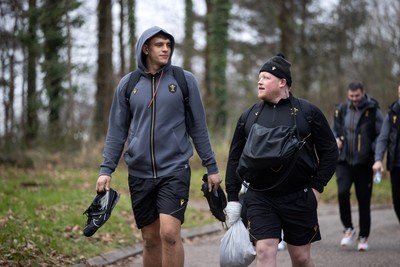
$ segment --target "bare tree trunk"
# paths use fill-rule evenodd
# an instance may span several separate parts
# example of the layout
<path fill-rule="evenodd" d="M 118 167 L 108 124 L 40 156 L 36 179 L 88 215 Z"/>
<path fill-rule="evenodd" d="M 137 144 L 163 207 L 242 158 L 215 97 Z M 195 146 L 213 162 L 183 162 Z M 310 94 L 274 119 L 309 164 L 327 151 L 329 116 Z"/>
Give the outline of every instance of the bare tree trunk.
<path fill-rule="evenodd" d="M 212 56 L 211 52 L 210 43 L 211 34 L 210 27 L 210 18 L 213 8 L 212 0 L 206 0 L 206 5 L 207 9 L 204 22 L 204 26 L 206 34 L 206 45 L 204 51 L 204 58 L 205 62 L 204 71 L 204 90 L 203 97 L 208 123 L 210 123 L 212 116 L 214 108 L 213 93 L 212 89 L 211 70 L 211 62 L 210 60 Z"/>
<path fill-rule="evenodd" d="M 10 46 L 8 52 L 9 65 L 8 70 L 9 68 L 8 88 L 5 92 L 4 104 L 5 110 L 5 138 L 6 144 L 12 144 L 12 139 L 16 133 L 15 124 L 14 107 L 15 85 L 15 80 L 16 76 L 15 69 L 15 55 L 17 48 L 16 38 L 10 38 Z M 14 32 L 17 32 L 19 18 L 15 16 L 14 27 Z"/>
<path fill-rule="evenodd" d="M 72 61 L 71 63 L 72 58 L 72 54 L 71 29 L 70 16 L 68 12 L 66 14 L 66 26 L 67 34 L 66 38 L 67 58 L 67 73 L 66 75 L 68 87 L 67 88 L 67 99 L 66 120 L 65 118 L 67 128 L 66 129 L 68 133 L 68 135 L 72 135 L 75 128 L 75 120 L 73 110 L 74 112 L 74 90 L 72 82 Z M 66 0 L 65 4 L 68 6 L 70 4 L 70 0 Z"/>
<path fill-rule="evenodd" d="M 281 5 L 280 14 L 279 12 L 278 20 L 279 20 L 278 24 L 281 31 L 280 52 L 284 53 L 287 57 L 291 57 L 295 35 L 295 24 L 294 20 L 295 16 L 294 11 L 294 0 L 284 0 L 280 1 Z"/>
<path fill-rule="evenodd" d="M 61 111 L 64 104 L 64 100 L 63 98 L 65 91 L 63 84 L 66 76 L 66 65 L 61 56 L 61 51 L 65 46 L 65 38 L 63 33 L 62 16 L 65 9 L 61 2 L 54 0 L 45 0 L 43 6 L 43 12 L 48 16 L 42 16 L 41 24 L 44 36 L 44 43 L 43 47 L 44 51 L 44 60 L 42 67 L 45 74 L 43 82 L 46 89 L 49 102 L 48 107 L 49 113 L 48 117 L 49 135 L 52 147 L 57 144 L 58 145 L 63 136 L 61 117 Z"/>
<path fill-rule="evenodd" d="M 136 39 L 136 33 L 135 26 L 136 28 L 135 18 L 135 0 L 128 0 L 128 18 L 129 38 L 129 46 L 130 50 L 129 63 L 129 69 L 133 71 L 136 67 L 136 53 L 135 49 Z"/>
<path fill-rule="evenodd" d="M 126 70 L 125 55 L 124 33 L 124 24 L 125 26 L 124 19 L 124 13 L 125 7 L 124 0 L 119 0 L 120 10 L 120 17 L 119 15 L 120 23 L 119 37 L 120 55 L 120 71 L 119 76 L 121 77 L 125 74 Z"/>
<path fill-rule="evenodd" d="M 191 0 L 185 0 L 185 33 L 182 51 L 183 51 L 183 68 L 192 71 L 192 60 L 194 53 L 194 45 L 193 34 L 194 20 L 193 5 L 193 1 Z"/>
<path fill-rule="evenodd" d="M 26 115 L 26 124 L 24 128 L 24 135 L 25 143 L 28 147 L 32 147 L 32 142 L 37 138 L 39 126 L 38 114 L 39 105 L 38 101 L 36 84 L 37 74 L 37 61 L 39 53 L 38 49 L 37 36 L 36 32 L 38 23 L 37 18 L 37 6 L 36 0 L 29 0 L 29 7 L 28 30 L 29 41 L 27 45 L 28 62 L 27 63 L 27 97 L 26 104 L 27 102 Z"/>
<path fill-rule="evenodd" d="M 97 81 L 96 104 L 95 117 L 94 122 L 95 138 L 99 139 L 105 135 L 108 127 L 108 116 L 111 105 L 113 95 L 114 83 L 114 79 L 112 61 L 112 15 L 111 11 L 112 7 L 112 0 L 99 0 L 98 7 L 98 62 Z"/>
<path fill-rule="evenodd" d="M 230 8 L 229 0 L 214 0 L 212 1 L 207 1 L 207 7 L 211 7 L 207 11 L 207 47 L 208 54 L 206 59 L 208 66 L 205 71 L 208 72 L 209 84 L 206 85 L 209 86 L 211 100 L 210 98 L 212 113 L 206 114 L 210 116 L 212 129 L 217 129 L 226 125 L 227 117 L 227 111 L 226 104 L 227 96 L 226 73 L 227 60 L 228 38 L 228 24 Z"/>

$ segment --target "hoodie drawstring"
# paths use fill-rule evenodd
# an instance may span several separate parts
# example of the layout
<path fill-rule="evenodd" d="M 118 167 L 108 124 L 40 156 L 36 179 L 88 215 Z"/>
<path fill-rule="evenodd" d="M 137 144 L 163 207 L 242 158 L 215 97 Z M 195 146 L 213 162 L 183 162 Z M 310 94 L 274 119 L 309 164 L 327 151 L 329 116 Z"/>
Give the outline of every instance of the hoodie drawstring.
<path fill-rule="evenodd" d="M 160 85 L 161 80 L 163 75 L 163 71 L 161 71 L 160 77 L 157 85 L 156 88 L 155 92 L 153 94 L 151 101 L 149 103 L 148 108 L 151 106 L 154 100 Z"/>

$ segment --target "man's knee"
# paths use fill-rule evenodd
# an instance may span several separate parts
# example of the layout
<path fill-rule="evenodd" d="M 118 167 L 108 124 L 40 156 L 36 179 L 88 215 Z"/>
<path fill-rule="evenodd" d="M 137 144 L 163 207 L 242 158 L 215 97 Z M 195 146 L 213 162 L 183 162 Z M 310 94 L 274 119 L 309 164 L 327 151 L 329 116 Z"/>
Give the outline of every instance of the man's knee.
<path fill-rule="evenodd" d="M 309 243 L 309 245 L 301 246 L 293 246 L 288 244 L 288 248 L 290 256 L 292 260 L 293 266 L 314 266 L 311 257 L 310 250 L 311 248 Z"/>
<path fill-rule="evenodd" d="M 142 228 L 141 230 L 143 242 L 143 246 L 146 248 L 152 248 L 160 246 L 160 233 L 159 222 L 157 221 L 155 222 Z"/>
<path fill-rule="evenodd" d="M 179 242 L 181 238 L 180 229 L 180 225 L 171 225 L 162 227 L 161 226 L 160 235 L 161 240 L 170 245 L 174 245 L 178 242 Z"/>
<path fill-rule="evenodd" d="M 143 241 L 143 246 L 146 248 L 153 248 L 159 246 L 160 246 L 160 236 L 158 232 L 156 233 L 147 233 L 142 235 Z"/>
<path fill-rule="evenodd" d="M 181 242 L 181 235 L 180 233 L 181 229 L 181 225 L 179 220 L 171 216 L 169 216 L 163 215 L 165 216 L 160 216 L 162 217 L 160 225 L 160 236 L 161 240 L 167 244 L 171 245 L 175 245 L 176 243 Z"/>

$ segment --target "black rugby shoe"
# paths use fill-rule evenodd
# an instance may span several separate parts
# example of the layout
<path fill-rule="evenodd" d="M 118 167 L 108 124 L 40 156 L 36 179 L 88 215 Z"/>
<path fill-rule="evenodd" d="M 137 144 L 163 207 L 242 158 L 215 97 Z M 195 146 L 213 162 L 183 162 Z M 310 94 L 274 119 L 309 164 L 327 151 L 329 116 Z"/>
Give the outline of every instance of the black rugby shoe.
<path fill-rule="evenodd" d="M 83 234 L 88 237 L 92 236 L 110 217 L 113 209 L 117 203 L 121 194 L 111 188 L 107 191 L 103 192 L 97 194 L 89 208 L 82 214 L 85 215 L 85 213 L 88 217 L 86 224 L 83 231 Z"/>
<path fill-rule="evenodd" d="M 209 192 L 208 187 L 208 175 L 204 173 L 203 178 L 203 183 L 201 189 L 208 202 L 210 210 L 214 217 L 221 221 L 223 226 L 226 226 L 226 214 L 224 210 L 227 205 L 227 201 L 225 193 L 221 187 L 220 185 L 217 190 L 218 191 L 213 191 Z"/>

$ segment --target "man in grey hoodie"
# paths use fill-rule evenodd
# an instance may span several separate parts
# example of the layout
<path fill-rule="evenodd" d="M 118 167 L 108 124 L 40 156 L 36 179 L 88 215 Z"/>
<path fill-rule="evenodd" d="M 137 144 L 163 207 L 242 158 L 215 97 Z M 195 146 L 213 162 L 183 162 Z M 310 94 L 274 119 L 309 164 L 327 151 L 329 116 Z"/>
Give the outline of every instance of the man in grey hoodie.
<path fill-rule="evenodd" d="M 181 225 L 184 221 L 184 215 L 189 197 L 190 175 L 189 159 L 193 154 L 193 149 L 189 139 L 191 137 L 197 152 L 202 161 L 202 165 L 207 168 L 209 189 L 217 190 L 222 181 L 211 145 L 206 122 L 204 109 L 197 81 L 191 72 L 184 71 L 189 93 L 189 104 L 192 116 L 189 128 L 184 121 L 186 115 L 183 95 L 173 74 L 171 59 L 175 44 L 174 37 L 160 27 L 152 27 L 143 32 L 136 45 L 137 62 L 141 77 L 127 100 L 126 95 L 126 88 L 129 81 L 129 74 L 122 78 L 114 95 L 112 106 L 110 111 L 109 126 L 104 148 L 104 157 L 96 187 L 98 193 L 110 188 L 111 175 L 116 168 L 126 142 L 127 146 L 124 157 L 129 173 L 129 186 L 133 211 L 137 227 L 141 230 L 143 241 L 143 266 L 184 266 L 184 252 L 181 237 Z"/>

